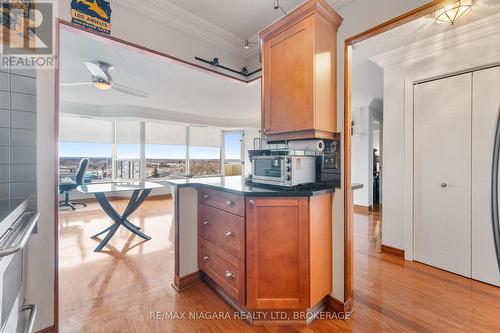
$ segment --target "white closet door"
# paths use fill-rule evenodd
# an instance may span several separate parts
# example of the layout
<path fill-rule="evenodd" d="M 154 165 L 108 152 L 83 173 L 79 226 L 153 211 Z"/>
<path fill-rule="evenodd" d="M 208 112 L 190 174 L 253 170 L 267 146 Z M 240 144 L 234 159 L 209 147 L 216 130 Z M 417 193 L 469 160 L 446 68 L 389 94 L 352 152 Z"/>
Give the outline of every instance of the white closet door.
<path fill-rule="evenodd" d="M 500 67 L 473 72 L 473 98 L 472 121 L 472 278 L 495 285 L 500 286 L 500 275 L 496 258 L 491 218 L 491 174 L 493 147 L 497 120 L 500 106 Z"/>
<path fill-rule="evenodd" d="M 471 108 L 472 74 L 469 73 L 416 85 L 414 91 L 414 201 L 415 223 L 414 232 L 415 260 L 452 272 L 469 277 L 471 276 Z"/>

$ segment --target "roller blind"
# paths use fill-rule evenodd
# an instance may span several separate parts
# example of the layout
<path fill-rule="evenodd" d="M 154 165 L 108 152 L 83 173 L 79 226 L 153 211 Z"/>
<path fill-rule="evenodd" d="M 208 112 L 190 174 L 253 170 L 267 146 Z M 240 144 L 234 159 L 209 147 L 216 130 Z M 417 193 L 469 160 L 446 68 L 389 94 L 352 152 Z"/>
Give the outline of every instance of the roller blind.
<path fill-rule="evenodd" d="M 140 127 L 140 121 L 116 121 L 116 144 L 141 144 Z"/>
<path fill-rule="evenodd" d="M 190 146 L 198 146 L 217 147 L 221 147 L 221 141 L 222 131 L 220 128 L 210 127 L 190 127 Z"/>
<path fill-rule="evenodd" d="M 74 117 L 61 115 L 60 119 L 59 134 L 59 141 L 64 142 L 79 142 L 102 143 L 112 144 L 112 121 L 101 120 L 90 118 Z"/>
<path fill-rule="evenodd" d="M 146 122 L 145 135 L 145 143 L 148 144 L 176 145 L 186 145 L 186 126 L 157 122 L 159 123 Z"/>

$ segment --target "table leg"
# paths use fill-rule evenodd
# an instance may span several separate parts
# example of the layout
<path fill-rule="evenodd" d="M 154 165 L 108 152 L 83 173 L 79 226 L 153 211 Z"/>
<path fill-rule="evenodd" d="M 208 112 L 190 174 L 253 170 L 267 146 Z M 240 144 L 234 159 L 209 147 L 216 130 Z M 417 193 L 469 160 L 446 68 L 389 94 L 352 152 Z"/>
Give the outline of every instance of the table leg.
<path fill-rule="evenodd" d="M 92 237 L 96 237 L 104 233 L 109 232 L 106 236 L 95 250 L 95 252 L 99 252 L 109 241 L 121 224 L 123 226 L 136 235 L 146 240 L 150 240 L 152 238 L 139 231 L 140 227 L 133 224 L 127 219 L 144 201 L 151 191 L 151 189 L 141 191 L 139 190 L 134 190 L 127 206 L 123 214 L 120 216 L 114 208 L 112 207 L 104 193 L 95 193 L 96 199 L 105 212 L 114 222 L 114 224 Z"/>

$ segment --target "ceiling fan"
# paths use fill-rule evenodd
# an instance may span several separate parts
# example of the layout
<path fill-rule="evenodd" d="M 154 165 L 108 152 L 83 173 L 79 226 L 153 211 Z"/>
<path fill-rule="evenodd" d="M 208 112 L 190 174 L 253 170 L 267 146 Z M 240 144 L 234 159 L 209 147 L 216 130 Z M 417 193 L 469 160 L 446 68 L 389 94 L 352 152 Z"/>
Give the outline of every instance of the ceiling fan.
<path fill-rule="evenodd" d="M 91 74 L 91 81 L 81 82 L 75 82 L 61 83 L 62 86 L 79 86 L 94 85 L 97 89 L 104 90 L 114 89 L 115 90 L 127 94 L 139 97 L 148 97 L 149 94 L 134 88 L 119 84 L 114 82 L 109 72 L 113 67 L 113 65 L 100 61 L 95 61 L 87 62 L 83 62 Z"/>

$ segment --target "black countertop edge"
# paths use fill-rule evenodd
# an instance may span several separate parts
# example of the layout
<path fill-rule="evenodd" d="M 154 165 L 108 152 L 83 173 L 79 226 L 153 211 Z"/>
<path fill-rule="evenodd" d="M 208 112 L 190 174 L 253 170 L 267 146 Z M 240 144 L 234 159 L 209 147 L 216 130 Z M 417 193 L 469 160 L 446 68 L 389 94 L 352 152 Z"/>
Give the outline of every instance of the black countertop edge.
<path fill-rule="evenodd" d="M 298 187 L 290 188 L 286 188 L 261 184 L 255 184 L 246 182 L 242 177 L 237 176 L 233 177 L 202 178 L 197 178 L 173 180 L 167 180 L 167 183 L 178 188 L 190 187 L 197 188 L 204 188 L 222 191 L 239 195 L 251 197 L 300 197 L 315 196 L 335 192 L 335 185 L 319 184 L 303 185 Z"/>

